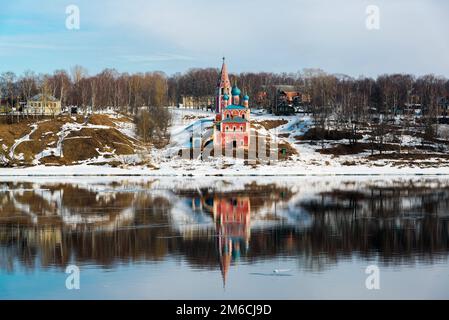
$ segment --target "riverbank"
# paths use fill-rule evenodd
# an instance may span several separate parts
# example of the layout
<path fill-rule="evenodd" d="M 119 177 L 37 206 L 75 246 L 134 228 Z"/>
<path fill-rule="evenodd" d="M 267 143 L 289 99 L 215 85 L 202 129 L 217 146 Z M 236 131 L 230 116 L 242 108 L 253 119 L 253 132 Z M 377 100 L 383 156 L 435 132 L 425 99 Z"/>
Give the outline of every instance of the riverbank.
<path fill-rule="evenodd" d="M 84 164 L 71 166 L 39 166 L 19 168 L 4 168 L 0 169 L 0 176 L 280 176 L 314 176 L 355 175 L 449 175 L 449 167 L 429 167 L 425 168 L 415 167 L 397 167 L 389 165 L 380 167 L 378 166 L 317 166 L 301 164 L 296 164 L 293 162 L 281 162 L 271 165 L 261 165 L 256 167 L 252 167 L 241 164 L 235 164 L 226 168 L 215 166 L 199 161 L 184 160 L 184 162 L 178 161 L 176 166 L 170 163 L 163 164 L 158 168 L 150 168 L 146 166 L 112 167 L 107 165 L 97 166 Z"/>

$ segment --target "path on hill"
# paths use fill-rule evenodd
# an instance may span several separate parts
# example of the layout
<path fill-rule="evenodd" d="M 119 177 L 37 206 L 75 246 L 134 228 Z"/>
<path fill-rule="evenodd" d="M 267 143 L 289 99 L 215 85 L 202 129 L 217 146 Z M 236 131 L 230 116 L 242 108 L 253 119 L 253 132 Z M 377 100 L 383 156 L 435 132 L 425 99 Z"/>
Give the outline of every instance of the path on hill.
<path fill-rule="evenodd" d="M 36 131 L 38 127 L 38 123 L 31 125 L 32 129 L 31 132 L 21 138 L 17 139 L 13 145 L 10 150 L 9 156 L 11 160 L 15 159 L 14 152 L 15 154 L 15 150 L 19 144 L 20 145 L 23 142 L 27 141 L 31 141 L 30 136 Z"/>

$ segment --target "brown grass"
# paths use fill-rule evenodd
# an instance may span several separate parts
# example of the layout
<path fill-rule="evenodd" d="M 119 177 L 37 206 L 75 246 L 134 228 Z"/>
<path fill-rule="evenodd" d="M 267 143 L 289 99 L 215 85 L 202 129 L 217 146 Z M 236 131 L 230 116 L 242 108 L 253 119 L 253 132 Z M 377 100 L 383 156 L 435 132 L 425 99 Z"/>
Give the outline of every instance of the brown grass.
<path fill-rule="evenodd" d="M 18 154 L 23 153 L 25 158 L 25 162 L 30 162 L 34 159 L 35 155 L 43 151 L 48 147 L 55 147 L 59 137 L 55 134 L 59 132 L 64 124 L 70 122 L 74 122 L 68 117 L 58 117 L 58 118 L 45 121 L 39 123 L 38 127 L 34 133 L 30 137 L 31 141 L 26 141 L 17 146 L 15 153 Z"/>
<path fill-rule="evenodd" d="M 322 154 L 328 154 L 336 156 L 345 155 L 349 155 L 358 154 L 366 151 L 366 146 L 360 143 L 355 144 L 351 145 L 345 144 L 339 144 L 335 146 L 329 148 L 325 148 L 318 151 Z"/>
<path fill-rule="evenodd" d="M 100 156 L 96 149 L 102 147 L 100 143 L 94 139 L 86 138 L 77 138 L 75 139 L 68 139 L 63 142 L 63 149 L 64 161 L 67 163 L 72 163 L 82 161 Z"/>
<path fill-rule="evenodd" d="M 99 156 L 97 149 L 101 152 L 110 152 L 115 148 L 115 154 L 120 155 L 129 155 L 134 153 L 134 149 L 131 141 L 128 139 L 116 129 L 100 129 L 84 128 L 77 132 L 72 132 L 63 143 L 63 151 L 64 157 L 69 163 L 74 162 L 82 161 Z"/>
<path fill-rule="evenodd" d="M 15 140 L 18 139 L 31 132 L 32 128 L 29 126 L 34 122 L 30 120 L 26 120 L 19 123 L 9 124 L 0 124 L 0 138 L 2 139 L 1 144 L 4 144 L 10 147 L 14 144 Z"/>
<path fill-rule="evenodd" d="M 116 129 L 115 121 L 132 121 L 124 116 L 114 120 L 107 115 L 92 115 L 89 119 L 88 123 L 95 125 L 109 126 L 111 129 L 106 129 L 84 128 L 79 131 L 74 131 L 69 134 L 63 142 L 63 151 L 64 157 L 61 158 L 53 155 L 40 159 L 41 163 L 49 165 L 68 165 L 93 158 L 98 157 L 99 153 L 97 149 L 101 152 L 112 152 L 117 155 L 129 155 L 135 153 L 135 146 L 142 146 L 138 140 L 126 136 Z M 30 136 L 30 141 L 25 141 L 16 147 L 15 151 L 15 155 L 23 154 L 25 160 L 10 162 L 11 165 L 19 164 L 26 165 L 31 165 L 36 155 L 48 148 L 55 147 L 60 137 L 56 134 L 61 131 L 63 125 L 67 123 L 85 123 L 85 118 L 81 116 L 76 117 L 75 119 L 69 116 L 61 116 L 39 122 L 37 130 Z M 32 129 L 30 125 L 37 122 L 30 120 L 25 120 L 17 124 L 0 124 L 0 154 L 7 156 L 9 150 L 16 140 L 31 132 Z M 4 151 L 1 147 L 2 143 L 7 146 L 8 150 Z"/>
<path fill-rule="evenodd" d="M 98 114 L 94 114 L 89 117 L 88 123 L 95 125 L 99 125 L 108 126 L 113 128 L 115 127 L 115 123 L 113 121 L 108 115 Z"/>
<path fill-rule="evenodd" d="M 23 154 L 24 156 L 24 162 L 29 163 L 31 163 L 34 158 L 36 154 L 40 153 L 45 147 L 41 141 L 24 141 L 16 147 L 15 151 L 15 155 Z"/>
<path fill-rule="evenodd" d="M 286 160 L 291 158 L 291 156 L 296 155 L 298 154 L 295 148 L 291 146 L 291 144 L 287 142 L 280 142 L 278 148 L 278 156 L 280 160 Z M 282 153 L 282 149 L 284 149 L 286 150 L 286 154 L 284 156 Z"/>
<path fill-rule="evenodd" d="M 368 151 L 371 151 L 372 146 L 371 143 L 358 143 L 354 144 L 337 144 L 332 147 L 319 150 L 320 154 L 328 154 L 336 156 L 357 154 Z M 399 146 L 394 144 L 384 144 L 382 146 L 375 144 L 374 146 L 374 152 L 379 152 L 380 150 L 385 151 L 394 151 L 399 152 Z"/>
<path fill-rule="evenodd" d="M 206 118 L 208 116 L 194 115 L 185 115 L 184 117 L 183 115 L 183 120 L 193 120 Z"/>
<path fill-rule="evenodd" d="M 278 137 L 283 138 L 288 138 L 290 135 L 290 133 L 281 133 L 283 134 L 278 134 Z"/>
<path fill-rule="evenodd" d="M 9 124 L 0 124 L 0 138 L 2 139 L 0 142 L 0 155 L 6 156 L 5 158 L 9 159 L 9 153 L 10 149 L 16 140 L 30 133 L 32 129 L 30 125 L 34 122 L 30 120 L 25 120 L 19 123 Z M 7 148 L 6 150 L 2 149 L 4 144 Z M 16 155 L 19 150 L 16 147 Z M 24 152 L 24 157 L 28 156 Z"/>
<path fill-rule="evenodd" d="M 336 141 L 334 140 L 352 139 L 353 135 L 351 131 L 345 130 L 324 130 L 315 127 L 310 129 L 302 135 L 294 137 L 297 140 L 311 140 L 315 141 L 320 140 L 329 140 Z M 364 137 L 359 133 L 355 135 L 357 139 L 361 139 Z"/>
<path fill-rule="evenodd" d="M 115 122 L 133 123 L 133 119 L 129 117 L 125 116 L 120 116 L 117 118 L 115 118 L 111 119 Z"/>
<path fill-rule="evenodd" d="M 428 160 L 431 158 L 449 159 L 449 155 L 445 154 L 436 154 L 428 153 L 424 154 L 420 153 L 389 153 L 387 154 L 383 153 L 385 154 L 380 154 L 370 155 L 368 158 L 371 160 L 381 160 L 385 159 L 392 160 L 405 160 L 409 161 L 418 160 Z"/>
<path fill-rule="evenodd" d="M 263 126 L 266 130 L 270 130 L 286 124 L 289 122 L 286 120 L 265 120 L 263 121 L 255 121 L 252 123 L 257 124 Z"/>
<path fill-rule="evenodd" d="M 67 162 L 65 158 L 62 158 L 58 157 L 51 155 L 53 156 L 48 156 L 40 159 L 40 161 L 42 164 L 54 166 L 58 166 L 70 164 L 70 163 Z"/>

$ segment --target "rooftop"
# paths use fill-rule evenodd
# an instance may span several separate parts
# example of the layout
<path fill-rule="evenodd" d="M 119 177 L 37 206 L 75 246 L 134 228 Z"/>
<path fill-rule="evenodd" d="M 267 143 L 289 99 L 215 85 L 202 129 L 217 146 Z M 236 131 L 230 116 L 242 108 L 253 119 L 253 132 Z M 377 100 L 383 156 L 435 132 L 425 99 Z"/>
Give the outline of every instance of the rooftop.
<path fill-rule="evenodd" d="M 231 110 L 236 109 L 241 110 L 246 109 L 246 107 L 239 105 L 231 105 L 233 104 L 229 105 L 224 109 Z"/>
<path fill-rule="evenodd" d="M 54 97 L 55 96 L 49 95 L 38 94 L 29 99 L 31 100 L 29 101 L 41 101 L 45 99 L 48 101 L 55 101 L 53 102 L 60 101 Z"/>
<path fill-rule="evenodd" d="M 247 119 L 244 119 L 240 117 L 236 117 L 232 118 L 227 118 L 223 120 L 222 119 L 222 123 L 243 123 L 247 122 Z"/>
<path fill-rule="evenodd" d="M 239 96 L 241 92 L 239 88 L 238 88 L 235 84 L 232 88 L 231 94 L 234 96 Z"/>

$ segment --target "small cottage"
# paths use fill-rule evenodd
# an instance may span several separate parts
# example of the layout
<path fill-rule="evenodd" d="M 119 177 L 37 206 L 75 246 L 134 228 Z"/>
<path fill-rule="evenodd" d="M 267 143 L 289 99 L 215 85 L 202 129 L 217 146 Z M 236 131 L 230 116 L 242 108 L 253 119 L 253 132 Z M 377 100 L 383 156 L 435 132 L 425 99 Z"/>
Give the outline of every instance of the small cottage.
<path fill-rule="evenodd" d="M 29 99 L 26 106 L 26 113 L 32 115 L 36 115 L 53 116 L 58 115 L 62 113 L 61 101 L 50 95 L 44 94 L 38 94 Z"/>

